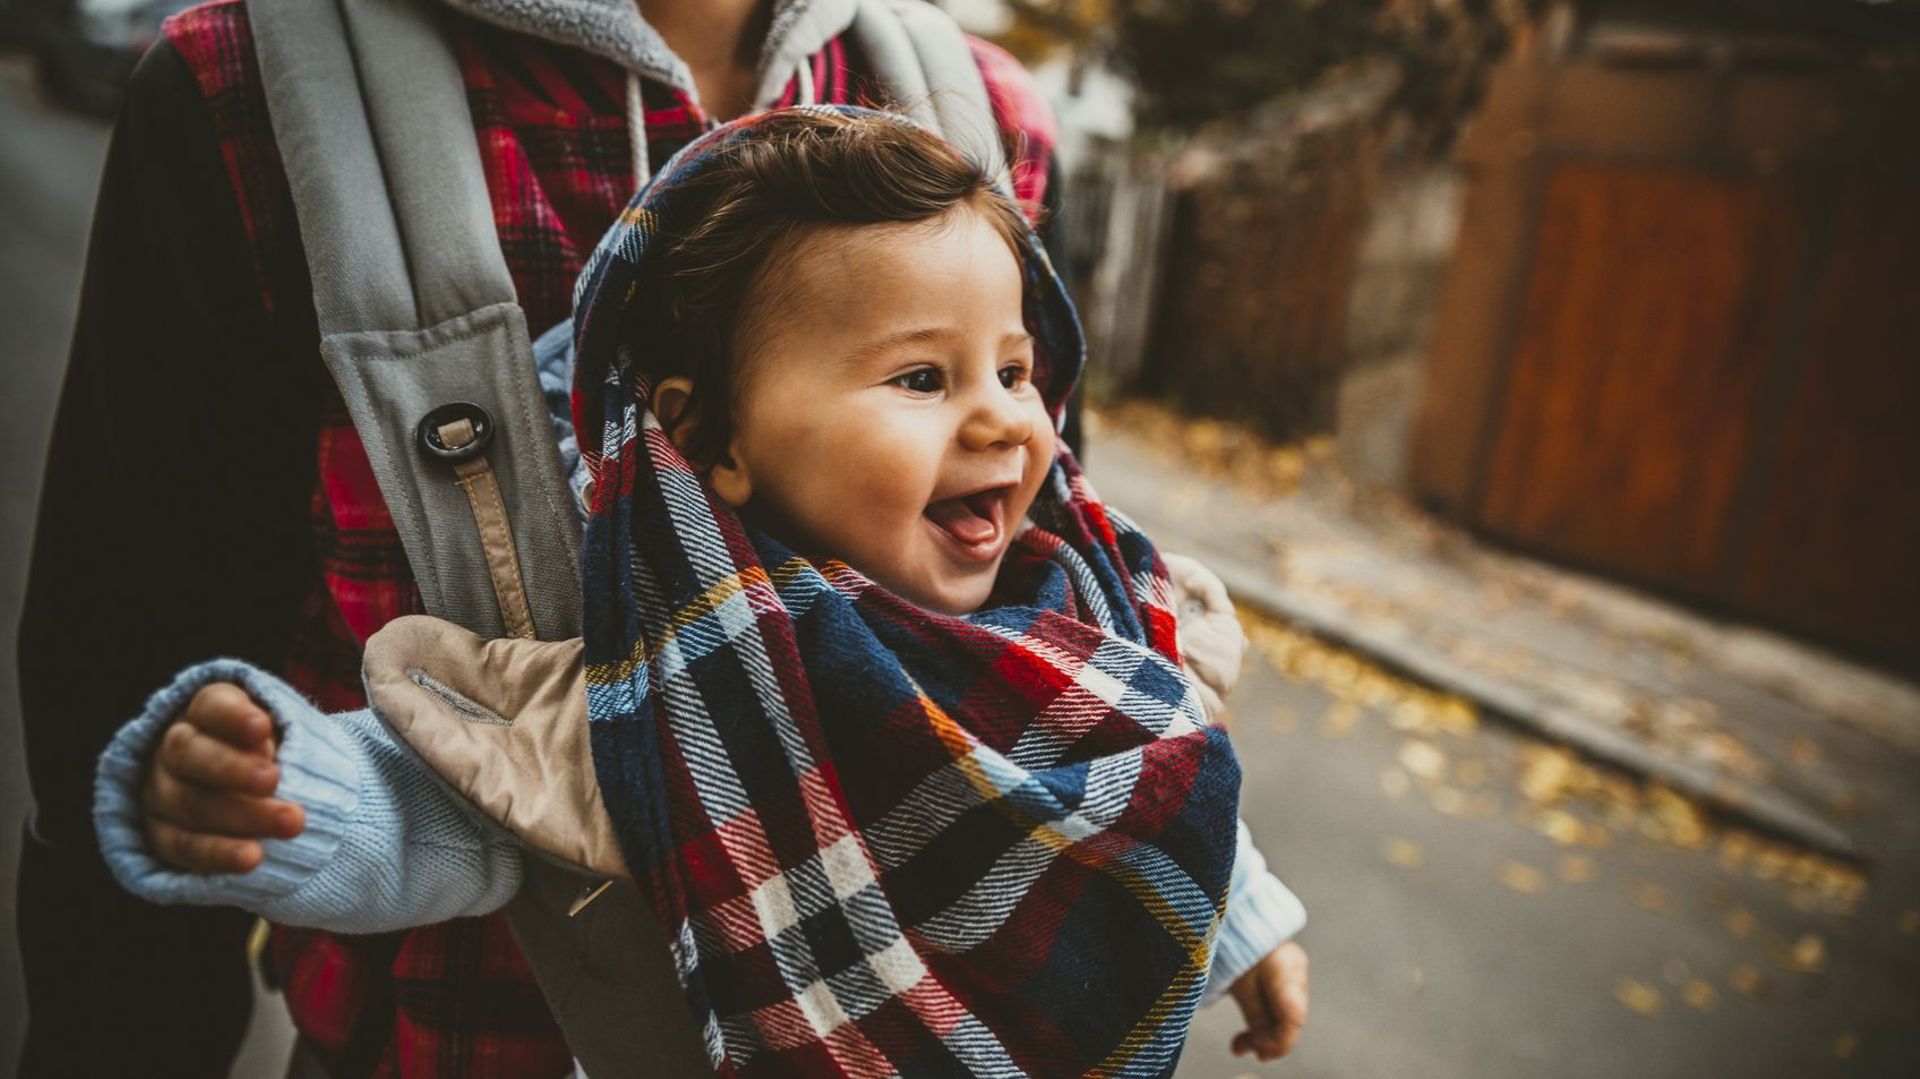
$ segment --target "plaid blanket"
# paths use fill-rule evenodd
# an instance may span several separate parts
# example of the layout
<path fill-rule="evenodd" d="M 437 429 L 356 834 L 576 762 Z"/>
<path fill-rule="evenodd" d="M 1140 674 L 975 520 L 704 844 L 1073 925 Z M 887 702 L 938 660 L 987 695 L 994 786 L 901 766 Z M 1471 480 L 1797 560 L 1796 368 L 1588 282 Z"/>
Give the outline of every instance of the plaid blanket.
<path fill-rule="evenodd" d="M 966 618 L 932 614 L 892 595 L 842 562 L 804 557 L 746 525 L 704 487 L 647 408 L 648 391 L 620 340 L 623 309 L 658 238 L 701 213 L 675 186 L 726 142 L 756 137 L 751 119 L 721 128 L 685 148 L 624 214 L 589 261 L 576 295 L 576 414 L 581 432 L 600 431 L 584 581 L 588 700 L 596 774 L 628 862 L 669 934 L 677 968 L 717 1069 L 724 1075 L 1162 1075 L 1171 1072 L 1202 990 L 1232 861 L 1239 773 L 1227 741 L 1180 672 L 1168 581 L 1151 542 L 1097 498 L 1064 447 L 1003 570 L 995 604 Z M 1040 385 L 1056 415 L 1083 359 L 1078 320 L 1032 235 L 1023 250 L 1029 329 L 1044 348 Z"/>

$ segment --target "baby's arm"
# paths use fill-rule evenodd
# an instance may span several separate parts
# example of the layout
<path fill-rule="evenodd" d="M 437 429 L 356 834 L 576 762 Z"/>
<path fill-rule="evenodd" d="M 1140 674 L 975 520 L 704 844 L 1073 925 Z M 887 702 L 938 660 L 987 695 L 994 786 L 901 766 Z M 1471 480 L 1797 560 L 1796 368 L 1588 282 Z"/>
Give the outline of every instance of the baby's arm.
<path fill-rule="evenodd" d="M 122 728 L 99 760 L 94 813 L 103 855 L 121 885 L 152 902 L 240 906 L 278 922 L 352 933 L 376 932 L 496 911 L 518 890 L 523 869 L 521 849 L 507 834 L 482 822 L 444 788 L 371 711 L 324 716 L 284 683 L 242 662 L 221 660 L 191 668 L 150 700 L 143 714 Z M 248 698 L 207 687 L 232 682 Z"/>
<path fill-rule="evenodd" d="M 1307 913 L 1301 901 L 1268 869 L 1265 858 L 1254 844 L 1248 827 L 1243 820 L 1238 825 L 1237 848 L 1224 915 L 1218 935 L 1204 999 L 1209 1002 L 1219 998 L 1241 976 L 1254 968 L 1264 957 L 1297 935 L 1306 925 Z"/>

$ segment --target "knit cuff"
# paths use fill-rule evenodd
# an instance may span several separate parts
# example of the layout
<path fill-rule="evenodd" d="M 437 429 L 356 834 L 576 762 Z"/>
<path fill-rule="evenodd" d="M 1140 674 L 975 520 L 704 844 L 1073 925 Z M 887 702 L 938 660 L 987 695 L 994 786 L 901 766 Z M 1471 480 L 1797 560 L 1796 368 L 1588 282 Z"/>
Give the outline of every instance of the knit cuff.
<path fill-rule="evenodd" d="M 1202 1004 L 1211 1003 L 1225 993 L 1235 981 L 1275 949 L 1298 934 L 1306 925 L 1307 915 L 1303 904 L 1267 867 L 1266 860 L 1254 844 L 1244 820 L 1238 825 L 1237 850 L 1227 903 L 1215 943 L 1215 951 Z"/>
<path fill-rule="evenodd" d="M 242 661 L 219 659 L 188 668 L 149 699 L 142 713 L 118 731 L 97 762 L 93 815 L 101 849 L 110 870 L 122 886 L 149 902 L 255 906 L 289 893 L 304 884 L 333 857 L 357 800 L 358 766 L 346 734 L 284 682 Z M 263 863 L 245 874 L 201 874 L 182 872 L 158 861 L 148 847 L 139 793 L 154 752 L 167 729 L 201 688 L 216 682 L 236 682 L 275 719 L 279 737 L 276 761 L 281 773 L 275 796 L 305 809 L 304 829 L 296 838 L 263 840 Z"/>

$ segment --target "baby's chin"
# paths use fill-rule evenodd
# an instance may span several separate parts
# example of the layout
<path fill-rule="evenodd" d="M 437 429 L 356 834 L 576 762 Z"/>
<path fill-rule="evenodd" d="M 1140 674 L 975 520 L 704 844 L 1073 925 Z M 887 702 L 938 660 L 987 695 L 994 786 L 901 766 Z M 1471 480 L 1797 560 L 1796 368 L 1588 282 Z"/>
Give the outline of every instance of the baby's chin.
<path fill-rule="evenodd" d="M 931 575 L 910 580 L 890 580 L 881 575 L 868 574 L 871 579 L 894 594 L 926 610 L 951 616 L 962 616 L 974 613 L 986 605 L 992 593 L 998 569 L 1003 559 L 995 559 L 991 565 L 982 567 L 981 572 L 963 576 Z"/>

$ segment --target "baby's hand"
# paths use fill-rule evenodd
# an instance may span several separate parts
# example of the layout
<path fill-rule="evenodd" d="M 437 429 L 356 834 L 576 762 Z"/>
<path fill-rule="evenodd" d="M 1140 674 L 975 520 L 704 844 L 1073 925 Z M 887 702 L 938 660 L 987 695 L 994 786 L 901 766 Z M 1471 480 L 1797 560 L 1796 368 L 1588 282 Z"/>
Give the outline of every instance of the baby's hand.
<path fill-rule="evenodd" d="M 1307 1019 L 1308 1005 L 1308 956 L 1299 943 L 1288 941 L 1267 955 L 1232 984 L 1229 990 L 1241 1011 L 1248 1028 L 1233 1037 L 1231 1048 L 1235 1056 L 1252 1052 L 1263 1062 L 1279 1058 L 1292 1050 Z"/>
<path fill-rule="evenodd" d="M 141 791 L 147 834 L 156 858 L 174 868 L 197 873 L 243 873 L 257 867 L 265 855 L 258 839 L 296 837 L 304 828 L 304 812 L 298 805 L 271 798 L 278 785 L 273 721 L 241 687 L 230 683 L 213 683 L 201 689 L 165 733 Z"/>

